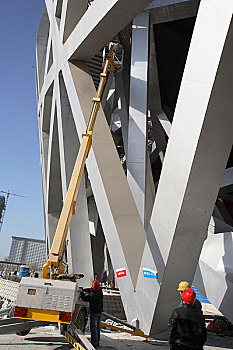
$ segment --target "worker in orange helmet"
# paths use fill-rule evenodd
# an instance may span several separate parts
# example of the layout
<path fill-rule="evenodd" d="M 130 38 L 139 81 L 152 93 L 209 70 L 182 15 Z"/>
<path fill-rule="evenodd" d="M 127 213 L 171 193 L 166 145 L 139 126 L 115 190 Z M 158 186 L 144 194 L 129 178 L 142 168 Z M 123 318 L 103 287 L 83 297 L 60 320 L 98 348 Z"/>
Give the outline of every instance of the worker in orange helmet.
<path fill-rule="evenodd" d="M 174 310 L 171 315 L 168 326 L 169 326 L 169 344 L 171 350 L 202 350 L 205 342 L 207 338 L 207 333 L 205 325 L 205 320 L 202 314 L 194 305 L 196 298 L 196 294 L 194 290 L 188 287 L 182 294 L 183 305 Z"/>
<path fill-rule="evenodd" d="M 88 301 L 90 306 L 91 315 L 90 316 L 90 322 L 91 338 L 91 342 L 94 347 L 97 348 L 99 347 L 100 337 L 101 320 L 101 316 L 103 309 L 103 295 L 101 286 L 99 281 L 95 279 L 92 283 L 92 287 L 90 288 L 83 289 L 80 296 L 84 301 Z"/>
<path fill-rule="evenodd" d="M 177 292 L 178 291 L 180 294 L 182 299 L 182 297 L 182 295 L 184 291 L 190 288 L 191 288 L 191 286 L 189 282 L 185 281 L 181 281 L 178 286 Z M 197 299 L 196 298 L 194 305 L 194 307 L 198 309 L 201 313 L 202 311 L 202 306 L 199 300 Z M 181 300 L 180 304 L 178 305 L 181 306 L 183 305 L 183 300 Z"/>

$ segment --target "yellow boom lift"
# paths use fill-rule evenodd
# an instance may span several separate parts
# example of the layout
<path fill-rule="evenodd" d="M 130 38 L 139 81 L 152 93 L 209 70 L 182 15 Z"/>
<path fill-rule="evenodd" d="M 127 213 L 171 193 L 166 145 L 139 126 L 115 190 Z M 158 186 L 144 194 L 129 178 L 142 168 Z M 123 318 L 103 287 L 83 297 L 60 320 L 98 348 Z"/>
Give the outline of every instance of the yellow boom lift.
<path fill-rule="evenodd" d="M 92 143 L 92 135 L 103 92 L 106 81 L 108 70 L 114 71 L 113 61 L 114 49 L 114 45 L 113 43 L 108 54 L 103 71 L 100 75 L 100 81 L 96 97 L 92 101 L 92 108 L 91 113 L 86 131 L 82 135 L 82 140 L 68 189 L 65 200 L 55 234 L 48 258 L 42 270 L 42 278 L 51 278 L 51 274 L 55 276 L 64 273 L 65 269 L 62 259 L 66 242 L 67 233 L 69 228 L 72 216 L 75 214 L 76 204 L 76 200 L 84 168 Z"/>
<path fill-rule="evenodd" d="M 108 71 L 114 71 L 113 58 L 114 60 L 114 52 L 119 44 L 111 43 L 107 56 L 106 55 L 103 71 L 100 75 L 100 81 L 96 97 L 92 99 L 92 107 L 90 116 L 86 131 L 82 135 L 82 140 L 75 164 L 67 193 L 48 258 L 42 270 L 42 278 L 37 278 L 23 277 L 20 283 L 14 314 L 15 318 L 48 322 L 57 322 L 68 325 L 72 322 L 80 329 L 85 328 L 85 318 L 87 317 L 86 304 L 80 300 L 80 289 L 75 279 L 83 277 L 83 274 L 73 276 L 73 280 L 64 280 L 71 276 L 65 273 L 65 265 L 62 260 L 65 248 L 67 235 L 72 216 L 75 212 L 76 200 L 85 165 L 92 143 L 92 134 L 100 105 Z M 80 325 L 80 312 L 82 316 Z"/>
<path fill-rule="evenodd" d="M 75 214 L 76 200 L 85 165 L 92 143 L 92 135 L 102 96 L 107 77 L 108 70 L 113 71 L 122 67 L 123 55 L 120 45 L 115 43 L 111 43 L 106 57 L 103 71 L 100 75 L 100 81 L 96 97 L 92 99 L 92 107 L 90 116 L 86 131 L 82 135 L 82 140 L 75 164 L 67 193 L 48 258 L 42 270 L 42 278 L 37 278 L 23 277 L 19 285 L 19 289 L 15 305 L 14 318 L 23 319 L 30 322 L 35 321 L 54 323 L 60 323 L 62 333 L 73 346 L 77 349 L 84 349 L 81 345 L 77 343 L 75 339 L 78 338 L 84 343 L 87 349 L 94 349 L 91 345 L 80 331 L 84 332 L 87 318 L 87 304 L 80 299 L 80 289 L 75 280 L 84 276 L 81 274 L 71 276 L 65 273 L 65 265 L 62 260 L 65 249 L 67 234 L 70 224 L 72 216 Z M 132 334 L 141 336 L 148 338 L 141 330 L 128 324 L 123 323 L 133 329 L 127 331 Z M 126 330 L 103 323 L 103 326 L 123 331 Z M 26 332 L 22 331 L 18 334 L 25 335 L 30 329 Z"/>

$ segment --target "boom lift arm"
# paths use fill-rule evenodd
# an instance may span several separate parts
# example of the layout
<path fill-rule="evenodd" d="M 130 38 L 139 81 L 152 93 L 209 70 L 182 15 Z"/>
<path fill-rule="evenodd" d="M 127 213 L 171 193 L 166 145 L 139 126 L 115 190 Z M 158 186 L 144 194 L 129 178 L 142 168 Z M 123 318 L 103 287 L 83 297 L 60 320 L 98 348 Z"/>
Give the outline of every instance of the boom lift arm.
<path fill-rule="evenodd" d="M 55 234 L 48 258 L 42 270 L 42 277 L 47 279 L 52 278 L 64 273 L 65 269 L 62 260 L 66 242 L 67 235 L 71 220 L 72 217 L 75 213 L 76 200 L 82 177 L 85 165 L 92 143 L 92 134 L 100 105 L 101 99 L 106 81 L 108 70 L 114 71 L 113 59 L 114 57 L 114 47 L 116 44 L 112 43 L 108 55 L 107 55 L 103 71 L 100 75 L 100 81 L 96 97 L 92 101 L 92 108 L 88 124 L 86 131 L 82 135 L 82 140 L 75 164 L 69 186 Z"/>
<path fill-rule="evenodd" d="M 48 258 L 42 270 L 42 279 L 38 278 L 34 279 L 27 277 L 23 277 L 20 283 L 16 301 L 15 300 L 14 319 L 20 319 L 12 323 L 24 321 L 26 323 L 18 328 L 22 335 L 28 333 L 32 327 L 43 325 L 47 322 L 61 323 L 61 332 L 72 345 L 77 349 L 85 349 L 77 342 L 76 338 L 80 339 L 87 349 L 95 349 L 79 330 L 81 324 L 85 330 L 86 320 L 86 306 L 79 300 L 80 290 L 77 283 L 62 281 L 58 281 L 58 275 L 63 278 L 62 274 L 66 271 L 62 259 L 65 248 L 67 235 L 72 216 L 75 212 L 76 199 L 80 185 L 85 165 L 92 143 L 92 135 L 102 96 L 109 68 L 112 71 L 122 68 L 123 54 L 118 45 L 112 42 L 109 51 L 107 55 L 103 71 L 100 75 L 100 81 L 96 97 L 92 101 L 92 108 L 86 131 L 82 135 L 82 140 L 75 164 L 67 193 L 55 234 Z M 141 330 L 133 326 L 122 322 L 133 330 L 126 330 L 119 327 L 111 326 L 105 323 L 103 326 L 116 329 L 120 331 L 125 331 L 132 334 L 148 338 Z M 45 281 L 48 279 L 54 279 L 54 281 Z"/>

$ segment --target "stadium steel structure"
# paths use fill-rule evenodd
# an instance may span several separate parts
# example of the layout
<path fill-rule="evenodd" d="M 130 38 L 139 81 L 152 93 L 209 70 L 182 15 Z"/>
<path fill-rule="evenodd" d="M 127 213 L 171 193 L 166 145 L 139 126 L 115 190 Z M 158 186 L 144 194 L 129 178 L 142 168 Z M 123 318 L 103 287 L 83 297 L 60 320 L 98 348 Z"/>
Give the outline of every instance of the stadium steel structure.
<path fill-rule="evenodd" d="M 46 0 L 46 6 L 39 25 L 37 40 L 37 92 L 46 238 L 48 249 L 51 244 L 67 189 L 78 150 L 82 133 L 85 129 L 102 68 L 102 49 L 113 39 L 119 42 L 124 50 L 123 69 L 109 74 L 93 136 L 93 145 L 89 155 L 77 200 L 77 210 L 72 219 L 67 242 L 66 253 L 70 272 L 81 272 L 85 274 L 85 285 L 90 285 L 94 272 L 101 278 L 112 279 L 114 274 L 119 287 L 128 322 L 139 322 L 139 327 L 147 334 L 154 336 L 166 330 L 170 312 L 179 304 L 179 296 L 176 290 L 179 280 L 189 280 L 217 307 L 233 321 L 233 259 L 232 227 L 233 223 L 233 156 L 231 150 L 233 142 L 233 28 L 232 24 L 233 0 L 176 1 L 172 0 L 96 0 L 90 3 L 85 0 Z"/>

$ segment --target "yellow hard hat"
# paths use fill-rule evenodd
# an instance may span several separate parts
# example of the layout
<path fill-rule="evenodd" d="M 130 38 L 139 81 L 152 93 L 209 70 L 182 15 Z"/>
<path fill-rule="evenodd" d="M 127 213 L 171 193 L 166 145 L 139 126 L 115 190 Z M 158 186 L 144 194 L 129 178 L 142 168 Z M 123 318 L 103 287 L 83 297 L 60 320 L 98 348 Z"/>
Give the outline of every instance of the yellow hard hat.
<path fill-rule="evenodd" d="M 7 270 L 7 268 L 4 268 L 4 270 Z"/>
<path fill-rule="evenodd" d="M 177 291 L 184 291 L 189 288 L 191 288 L 191 285 L 186 281 L 181 281 L 179 284 Z"/>

